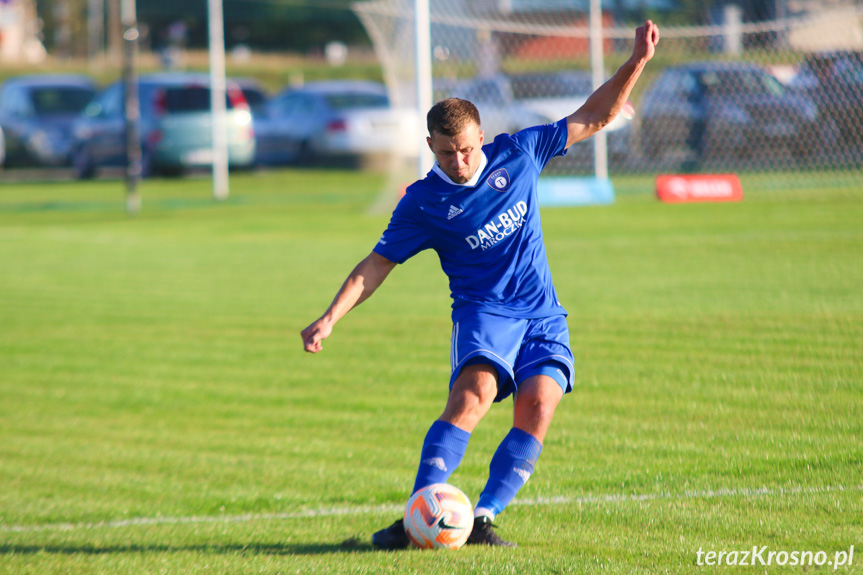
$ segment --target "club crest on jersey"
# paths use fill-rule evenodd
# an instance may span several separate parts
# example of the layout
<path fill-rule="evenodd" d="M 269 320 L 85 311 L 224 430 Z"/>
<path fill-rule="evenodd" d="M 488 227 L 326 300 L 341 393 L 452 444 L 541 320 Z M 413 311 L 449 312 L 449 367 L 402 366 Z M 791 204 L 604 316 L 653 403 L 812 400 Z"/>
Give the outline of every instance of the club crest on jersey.
<path fill-rule="evenodd" d="M 495 190 L 499 192 L 504 192 L 508 191 L 510 184 L 510 178 L 508 173 L 504 167 L 493 172 L 487 179 L 487 184 Z"/>

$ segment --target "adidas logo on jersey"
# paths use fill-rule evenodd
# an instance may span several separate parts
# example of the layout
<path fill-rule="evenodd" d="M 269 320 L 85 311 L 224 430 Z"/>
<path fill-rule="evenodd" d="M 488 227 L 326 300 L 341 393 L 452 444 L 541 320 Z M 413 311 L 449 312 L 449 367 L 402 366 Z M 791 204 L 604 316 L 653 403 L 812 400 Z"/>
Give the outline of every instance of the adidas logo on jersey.
<path fill-rule="evenodd" d="M 448 213 L 447 220 L 451 220 L 455 217 L 462 213 L 464 210 L 453 205 L 451 205 Z"/>

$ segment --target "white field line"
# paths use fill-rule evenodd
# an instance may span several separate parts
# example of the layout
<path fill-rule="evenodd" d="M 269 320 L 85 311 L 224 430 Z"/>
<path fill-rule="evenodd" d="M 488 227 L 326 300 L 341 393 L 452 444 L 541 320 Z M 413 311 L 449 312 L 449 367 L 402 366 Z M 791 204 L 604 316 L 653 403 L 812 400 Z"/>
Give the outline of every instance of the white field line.
<path fill-rule="evenodd" d="M 393 503 L 374 506 L 338 507 L 310 509 L 294 512 L 208 516 L 162 517 L 137 518 L 87 523 L 59 523 L 39 525 L 0 525 L 0 533 L 25 533 L 49 531 L 66 531 L 119 528 L 141 526 L 214 523 L 242 523 L 247 522 L 386 513 L 398 513 L 404 508 Z M 748 488 L 687 491 L 680 493 L 665 492 L 642 494 L 619 494 L 543 497 L 513 500 L 512 506 L 537 506 L 567 504 L 585 504 L 583 505 L 670 500 L 732 498 L 778 497 L 800 495 L 863 491 L 863 485 L 846 487 L 839 485 L 829 486 L 779 488 Z"/>

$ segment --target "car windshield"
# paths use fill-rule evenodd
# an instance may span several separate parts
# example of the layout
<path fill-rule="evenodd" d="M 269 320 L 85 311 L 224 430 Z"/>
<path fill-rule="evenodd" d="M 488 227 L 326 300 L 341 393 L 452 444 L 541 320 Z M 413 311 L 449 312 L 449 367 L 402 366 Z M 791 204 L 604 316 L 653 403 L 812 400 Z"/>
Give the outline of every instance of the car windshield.
<path fill-rule="evenodd" d="M 537 76 L 515 77 L 510 81 L 514 100 L 522 100 L 536 98 L 570 98 L 592 93 L 592 80 L 589 75 L 579 76 L 570 76 L 549 75 L 545 76 Z"/>
<path fill-rule="evenodd" d="M 245 88 L 241 88 L 243 94 L 249 107 L 255 109 L 259 109 L 263 108 L 267 101 L 266 95 L 261 91 L 256 89 L 243 87 Z"/>
<path fill-rule="evenodd" d="M 836 76 L 842 78 L 843 82 L 850 85 L 863 86 L 863 64 L 850 60 L 843 60 L 836 63 L 833 73 Z"/>
<path fill-rule="evenodd" d="M 210 110 L 210 88 L 202 86 L 185 86 L 181 87 L 170 87 L 165 89 L 164 94 L 164 110 L 170 113 L 205 112 Z M 226 105 L 229 110 L 233 107 L 230 97 L 226 95 Z"/>
<path fill-rule="evenodd" d="M 706 72 L 701 75 L 701 81 L 706 93 L 721 96 L 733 96 L 748 95 L 752 96 L 763 95 L 778 97 L 784 95 L 785 89 L 780 82 L 768 74 L 752 70 L 722 70 Z"/>
<path fill-rule="evenodd" d="M 36 115 L 41 116 L 64 114 L 79 114 L 94 97 L 94 90 L 81 87 L 53 87 L 38 87 L 30 90 L 30 95 Z"/>
<path fill-rule="evenodd" d="M 389 103 L 387 95 L 355 92 L 345 92 L 347 93 L 328 94 L 323 97 L 331 109 L 344 110 L 362 108 L 383 108 L 388 107 Z"/>

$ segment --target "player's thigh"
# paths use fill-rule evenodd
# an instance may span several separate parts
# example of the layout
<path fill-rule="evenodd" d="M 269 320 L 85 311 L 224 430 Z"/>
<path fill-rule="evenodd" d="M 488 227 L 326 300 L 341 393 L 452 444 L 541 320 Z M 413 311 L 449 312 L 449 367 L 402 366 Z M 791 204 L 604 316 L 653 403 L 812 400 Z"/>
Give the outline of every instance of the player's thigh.
<path fill-rule="evenodd" d="M 478 313 L 462 319 L 454 324 L 451 351 L 451 372 L 450 385 L 452 389 L 464 369 L 478 363 L 492 366 L 496 371 L 498 392 L 495 400 L 498 401 L 514 390 L 514 366 L 526 332 L 528 321 L 523 319 L 502 317 L 489 314 Z"/>
<path fill-rule="evenodd" d="M 495 367 L 485 363 L 474 363 L 463 368 L 450 389 L 446 407 L 441 418 L 463 429 L 470 431 L 486 413 L 494 401 L 498 388 L 498 375 Z"/>
<path fill-rule="evenodd" d="M 538 374 L 548 375 L 554 380 L 558 382 L 563 394 L 569 393 L 572 389 L 574 374 L 574 357 L 570 346 L 568 325 L 564 316 L 560 315 L 531 321 L 526 337 L 518 355 L 514 371 L 516 388 L 520 391 L 523 382 Z"/>

